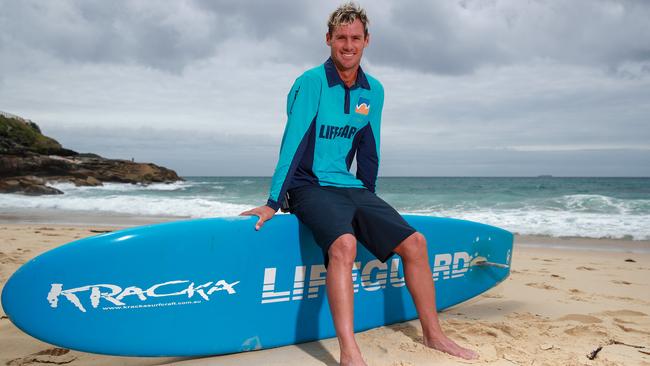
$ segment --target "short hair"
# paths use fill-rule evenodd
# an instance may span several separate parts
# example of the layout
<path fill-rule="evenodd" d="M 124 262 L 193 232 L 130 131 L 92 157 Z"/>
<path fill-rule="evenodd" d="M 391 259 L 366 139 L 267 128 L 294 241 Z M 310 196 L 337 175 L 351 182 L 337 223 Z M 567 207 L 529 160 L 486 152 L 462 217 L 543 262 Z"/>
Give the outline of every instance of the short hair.
<path fill-rule="evenodd" d="M 359 19 L 363 25 L 364 29 L 364 36 L 368 36 L 368 26 L 369 22 L 365 10 L 352 1 L 351 1 L 338 7 L 330 16 L 328 22 L 328 32 L 331 36 L 335 28 L 342 25 L 347 25 L 353 23 L 357 19 Z"/>

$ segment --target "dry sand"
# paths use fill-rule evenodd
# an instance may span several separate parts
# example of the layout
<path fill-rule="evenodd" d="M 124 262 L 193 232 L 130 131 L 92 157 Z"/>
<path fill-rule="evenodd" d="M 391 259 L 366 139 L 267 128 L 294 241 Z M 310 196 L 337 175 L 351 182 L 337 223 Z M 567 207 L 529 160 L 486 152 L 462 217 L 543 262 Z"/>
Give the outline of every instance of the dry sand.
<path fill-rule="evenodd" d="M 421 342 L 422 335 L 418 321 L 414 321 L 383 327 L 360 333 L 357 338 L 368 363 L 372 365 L 450 365 L 473 364 L 498 365 L 650 365 L 650 254 L 646 254 L 650 243 L 643 242 L 517 237 L 511 277 L 489 292 L 440 314 L 443 326 L 450 336 L 462 344 L 478 350 L 481 356 L 478 361 L 466 362 L 424 347 Z M 156 365 L 173 363 L 187 365 L 336 365 L 338 349 L 335 339 L 267 350 L 200 359 L 111 357 L 66 350 L 41 342 L 21 332 L 0 311 L 0 364 L 13 365 L 61 364 L 74 365 Z M 67 242 L 94 234 L 91 230 L 115 230 L 115 227 L 67 226 L 48 224 L 0 224 L 0 287 L 22 263 L 47 250 Z M 603 345 L 595 360 L 589 360 L 586 355 Z M 639 252 L 627 253 L 606 251 L 616 247 Z M 550 245 L 578 250 L 543 248 Z"/>

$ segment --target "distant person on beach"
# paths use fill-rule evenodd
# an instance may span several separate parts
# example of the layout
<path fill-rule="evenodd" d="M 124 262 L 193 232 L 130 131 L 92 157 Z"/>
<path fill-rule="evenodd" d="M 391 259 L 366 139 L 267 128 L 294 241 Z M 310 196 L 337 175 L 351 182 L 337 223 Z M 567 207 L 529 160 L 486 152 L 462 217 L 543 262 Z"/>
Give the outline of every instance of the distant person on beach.
<path fill-rule="evenodd" d="M 479 357 L 474 351 L 461 347 L 445 335 L 440 326 L 435 303 L 435 289 L 428 257 L 426 239 L 403 219 L 398 212 L 375 194 L 375 185 L 379 166 L 380 126 L 384 97 L 383 88 L 379 81 L 364 72 L 360 66 L 363 51 L 369 44 L 368 21 L 365 11 L 354 3 L 347 3 L 335 10 L 329 18 L 326 42 L 331 51 L 330 57 L 325 63 L 305 72 L 296 80 L 287 97 L 287 121 L 267 204 L 242 213 L 259 217 L 255 227 L 257 231 L 282 207 L 288 207 L 312 232 L 317 243 L 322 249 L 327 270 L 326 285 L 330 308 L 340 348 L 340 361 L 342 365 L 366 365 L 354 337 L 353 308 L 354 293 L 351 273 L 356 255 L 357 238 L 364 243 L 367 249 L 384 263 L 396 252 L 403 260 L 406 283 L 413 299 L 422 325 L 425 345 L 461 358 L 474 359 Z M 349 171 L 355 156 L 357 165 L 356 176 Z"/>

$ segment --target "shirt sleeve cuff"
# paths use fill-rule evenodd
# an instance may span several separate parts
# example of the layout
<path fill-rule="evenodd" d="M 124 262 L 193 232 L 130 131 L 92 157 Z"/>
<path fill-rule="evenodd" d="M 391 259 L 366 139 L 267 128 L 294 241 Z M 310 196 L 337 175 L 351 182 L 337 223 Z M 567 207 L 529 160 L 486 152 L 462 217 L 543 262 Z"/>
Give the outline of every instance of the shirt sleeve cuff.
<path fill-rule="evenodd" d="M 275 211 L 277 211 L 281 206 L 278 202 L 271 199 L 268 199 L 266 206 L 270 207 L 271 208 Z"/>

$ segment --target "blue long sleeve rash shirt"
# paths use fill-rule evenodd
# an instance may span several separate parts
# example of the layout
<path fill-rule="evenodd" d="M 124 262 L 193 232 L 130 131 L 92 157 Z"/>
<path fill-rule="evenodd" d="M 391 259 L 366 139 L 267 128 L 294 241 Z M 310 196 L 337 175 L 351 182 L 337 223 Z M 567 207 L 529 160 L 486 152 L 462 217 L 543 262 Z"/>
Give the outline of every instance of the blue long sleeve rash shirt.
<path fill-rule="evenodd" d="M 277 210 L 289 189 L 311 184 L 326 186 L 366 188 L 374 193 L 379 164 L 380 127 L 384 96 L 383 86 L 359 67 L 355 84 L 349 89 L 341 79 L 332 60 L 328 59 L 324 64 L 307 71 L 297 78 L 287 97 L 287 121 L 281 145 L 279 159 L 272 180 L 267 206 Z M 355 156 L 357 164 L 356 176 L 351 173 L 350 169 Z"/>

